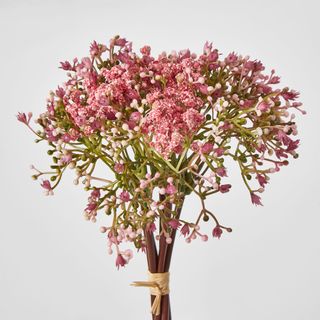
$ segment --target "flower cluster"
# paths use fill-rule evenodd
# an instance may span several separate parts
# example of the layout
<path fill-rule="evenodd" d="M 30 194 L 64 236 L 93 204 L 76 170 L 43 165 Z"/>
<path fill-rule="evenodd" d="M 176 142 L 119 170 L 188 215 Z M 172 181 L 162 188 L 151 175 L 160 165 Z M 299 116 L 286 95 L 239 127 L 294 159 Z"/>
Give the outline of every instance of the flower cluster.
<path fill-rule="evenodd" d="M 18 113 L 18 120 L 28 126 L 37 136 L 37 141 L 47 141 L 49 146 L 48 152 L 53 162 L 50 171 L 44 172 L 35 168 L 34 179 L 51 176 L 42 180 L 41 185 L 47 194 L 53 194 L 66 168 L 74 169 L 76 174 L 75 185 L 81 181 L 90 193 L 84 212 L 85 219 L 95 222 L 99 210 L 112 217 L 110 226 L 102 226 L 101 231 L 107 235 L 109 253 L 116 249 L 116 266 L 123 266 L 133 257 L 130 250 L 120 251 L 119 245 L 124 242 L 132 242 L 137 249 L 145 250 L 147 233 L 157 233 L 156 239 L 164 238 L 166 243 L 170 244 L 177 229 L 190 242 L 198 237 L 207 242 L 208 236 L 200 232 L 200 221 L 214 221 L 212 236 L 220 238 L 224 230 L 230 232 L 230 228 L 221 225 L 215 215 L 205 207 L 205 198 L 216 193 L 226 193 L 231 189 L 224 160 L 229 157 L 239 165 L 240 173 L 254 205 L 262 205 L 260 196 L 269 180 L 269 175 L 288 164 L 288 157 L 296 158 L 298 144 L 295 114 L 289 112 L 297 110 L 305 113 L 297 100 L 299 92 L 278 86 L 280 79 L 273 70 L 268 74 L 264 72 L 265 68 L 261 62 L 233 53 L 223 58 L 211 43 L 206 43 L 202 54 L 198 56 L 188 50 L 161 54 L 157 57 L 152 56 L 150 46 L 144 46 L 139 53 L 134 52 L 131 43 L 116 35 L 108 45 L 92 42 L 89 57 L 61 62 L 61 68 L 66 71 L 67 81 L 50 93 L 47 102 L 47 110 L 35 120 L 41 128 L 37 131 L 30 126 L 31 114 Z M 181 215 L 184 197 L 193 192 L 198 196 L 201 206 L 200 214 L 194 219 L 189 211 L 184 221 Z M 95 168 L 100 161 L 114 173 L 113 181 L 95 175 Z M 159 221 L 159 231 L 155 224 Z"/>

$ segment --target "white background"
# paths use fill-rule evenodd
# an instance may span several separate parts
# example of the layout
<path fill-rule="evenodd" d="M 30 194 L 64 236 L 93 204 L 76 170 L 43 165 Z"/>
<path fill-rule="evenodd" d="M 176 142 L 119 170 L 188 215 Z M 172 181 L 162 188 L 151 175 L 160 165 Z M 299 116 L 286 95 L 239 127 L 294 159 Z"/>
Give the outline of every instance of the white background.
<path fill-rule="evenodd" d="M 152 45 L 154 55 L 166 50 L 189 48 L 200 53 L 205 40 L 211 40 L 222 53 L 234 51 L 262 60 L 268 68 L 275 68 L 282 77 L 282 83 L 299 90 L 308 115 L 297 117 L 301 137 L 300 158 L 273 176 L 271 182 L 263 196 L 264 207 L 254 208 L 234 166 L 230 166 L 229 175 L 233 185 L 232 192 L 209 199 L 208 205 L 226 225 L 233 227 L 234 233 L 223 235 L 221 240 L 211 239 L 207 243 L 197 242 L 189 245 L 179 238 L 174 253 L 171 288 L 174 320 L 216 319 L 223 320 L 267 320 L 271 319 L 310 320 L 320 319 L 320 271 L 319 128 L 319 7 L 316 1 L 164 1 L 18 1 L 0 0 L 1 68 L 0 106 L 1 110 L 0 138 L 1 167 L 0 274 L 0 320 L 66 320 L 149 319 L 149 297 L 146 289 L 129 287 L 132 280 L 145 280 L 146 268 L 145 256 L 137 254 L 132 263 L 120 271 L 115 270 L 114 258 L 107 255 L 105 237 L 98 232 L 100 221 L 95 225 L 83 220 L 82 215 L 87 196 L 81 187 L 72 186 L 73 174 L 68 174 L 54 197 L 44 197 L 38 183 L 31 180 L 28 166 L 32 163 L 44 169 L 49 163 L 45 145 L 35 145 L 31 134 L 14 119 L 17 111 L 32 111 L 36 115 L 44 110 L 46 94 L 64 80 L 64 73 L 58 67 L 59 61 L 87 55 L 90 42 L 94 40 L 105 42 L 114 35 L 119 34 L 134 42 L 135 50 L 146 44 Z M 196 215 L 200 206 L 190 198 L 183 214 L 189 217 Z"/>

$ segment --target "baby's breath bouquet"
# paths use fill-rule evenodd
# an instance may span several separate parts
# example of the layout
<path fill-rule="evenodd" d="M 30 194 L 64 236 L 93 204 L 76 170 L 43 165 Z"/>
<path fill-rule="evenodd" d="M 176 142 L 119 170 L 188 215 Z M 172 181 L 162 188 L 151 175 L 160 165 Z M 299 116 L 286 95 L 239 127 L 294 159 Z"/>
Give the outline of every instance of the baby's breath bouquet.
<path fill-rule="evenodd" d="M 299 92 L 278 86 L 280 80 L 273 70 L 267 75 L 261 62 L 232 52 L 223 58 L 211 43 L 205 43 L 203 53 L 198 55 L 186 50 L 169 54 L 163 52 L 156 58 L 152 56 L 150 46 L 145 46 L 136 54 L 132 49 L 132 43 L 116 35 L 107 46 L 96 42 L 91 43 L 90 56 L 61 63 L 61 68 L 66 71 L 66 82 L 50 93 L 47 102 L 47 110 L 36 119 L 37 130 L 30 125 L 32 114 L 19 113 L 17 118 L 37 136 L 37 142 L 46 141 L 48 145 L 48 155 L 52 157 L 52 164 L 49 171 L 43 171 L 32 166 L 35 180 L 39 180 L 47 195 L 53 194 L 67 168 L 75 170 L 75 184 L 82 182 L 89 193 L 88 202 L 84 209 L 84 216 L 88 221 L 96 222 L 98 213 L 109 216 L 109 224 L 101 227 L 101 232 L 105 233 L 110 255 L 114 253 L 116 268 L 123 267 L 132 259 L 133 253 L 128 244 L 146 254 L 149 270 L 149 281 L 132 283 L 136 286 L 150 287 L 152 303 L 152 318 L 158 320 L 172 319 L 169 298 L 169 270 L 176 233 L 180 233 L 188 243 L 197 239 L 208 241 L 208 235 L 201 231 L 201 222 L 212 223 L 212 236 L 219 239 L 224 232 L 231 232 L 231 228 L 224 226 L 206 205 L 206 200 L 210 195 L 229 192 L 231 187 L 225 162 L 225 158 L 231 158 L 237 163 L 245 186 L 254 205 L 262 205 L 260 197 L 269 181 L 269 175 L 287 165 L 290 157 L 297 158 L 297 130 L 294 111 L 301 111 L 301 103 L 296 101 Z M 201 209 L 198 215 L 182 214 L 184 199 L 192 192 L 198 197 Z M 112 181 L 96 174 L 96 167 L 102 164 L 114 173 Z"/>

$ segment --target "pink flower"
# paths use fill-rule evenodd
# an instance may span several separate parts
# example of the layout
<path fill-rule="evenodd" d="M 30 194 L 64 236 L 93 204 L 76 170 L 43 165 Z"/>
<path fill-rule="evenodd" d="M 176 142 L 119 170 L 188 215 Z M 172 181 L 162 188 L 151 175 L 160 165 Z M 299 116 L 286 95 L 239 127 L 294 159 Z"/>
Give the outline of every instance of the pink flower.
<path fill-rule="evenodd" d="M 100 198 L 100 189 L 96 188 L 91 192 L 91 197 L 94 198 Z"/>
<path fill-rule="evenodd" d="M 181 222 L 180 224 L 179 220 L 175 219 L 173 219 L 169 221 L 168 224 L 171 228 L 176 230 L 177 229 L 181 226 Z"/>
<path fill-rule="evenodd" d="M 289 145 L 292 140 L 291 139 L 284 131 L 280 130 L 279 129 L 276 136 L 279 141 L 280 141 L 285 145 Z"/>
<path fill-rule="evenodd" d="M 84 67 L 88 69 L 91 69 L 92 65 L 91 59 L 89 57 L 85 57 L 83 58 L 82 58 L 81 62 Z"/>
<path fill-rule="evenodd" d="M 116 171 L 119 175 L 120 174 L 124 172 L 124 164 L 119 163 L 115 163 L 114 167 L 115 173 Z"/>
<path fill-rule="evenodd" d="M 145 46 L 141 48 L 140 51 L 143 55 L 145 55 L 149 56 L 151 51 L 151 50 L 150 46 Z"/>
<path fill-rule="evenodd" d="M 286 150 L 287 152 L 291 152 L 298 148 L 298 146 L 300 141 L 299 139 L 295 141 L 290 141 L 290 142 Z"/>
<path fill-rule="evenodd" d="M 19 112 L 17 116 L 16 116 L 18 121 L 19 121 L 27 125 L 28 125 L 32 116 L 32 114 L 30 111 L 28 114 L 28 118 L 25 113 L 23 113 Z"/>
<path fill-rule="evenodd" d="M 267 181 L 265 177 L 266 176 L 264 176 L 260 174 L 259 173 L 256 177 L 256 178 L 258 181 L 260 185 L 260 186 L 264 188 L 265 186 L 266 183 L 267 185 Z"/>
<path fill-rule="evenodd" d="M 146 226 L 146 231 L 148 232 L 152 232 L 152 233 L 156 231 L 156 225 L 153 223 L 148 223 Z"/>
<path fill-rule="evenodd" d="M 127 262 L 121 254 L 120 253 L 117 255 L 116 262 L 116 266 L 119 270 L 119 267 L 124 267 L 127 263 Z"/>
<path fill-rule="evenodd" d="M 85 210 L 86 211 L 90 213 L 96 211 L 97 207 L 97 203 L 95 201 L 91 201 L 90 204 L 89 202 Z"/>
<path fill-rule="evenodd" d="M 208 142 L 207 143 L 203 143 L 205 144 L 200 148 L 201 152 L 205 154 L 210 154 L 208 153 L 212 152 L 213 148 L 213 144 Z"/>
<path fill-rule="evenodd" d="M 214 150 L 215 156 L 220 157 L 224 154 L 225 150 L 222 148 L 215 148 Z"/>
<path fill-rule="evenodd" d="M 95 41 L 91 44 L 90 49 L 90 54 L 92 57 L 96 57 L 101 56 L 101 54 L 107 50 L 106 46 L 101 44 L 99 44 Z"/>
<path fill-rule="evenodd" d="M 122 254 L 128 259 L 128 261 L 132 259 L 133 258 L 133 254 L 132 250 L 128 249 Z"/>
<path fill-rule="evenodd" d="M 252 192 L 251 193 L 251 200 L 254 205 L 259 205 L 263 206 L 263 204 L 261 202 L 261 197 Z"/>
<path fill-rule="evenodd" d="M 72 160 L 72 153 L 69 152 L 69 153 L 63 155 L 60 160 L 62 164 L 69 164 Z"/>
<path fill-rule="evenodd" d="M 123 47 L 125 46 L 127 42 L 125 38 L 121 38 L 117 37 L 110 40 L 110 46 L 118 46 Z"/>
<path fill-rule="evenodd" d="M 165 192 L 170 195 L 172 195 L 176 193 L 177 192 L 177 188 L 172 184 L 168 184 L 166 188 L 165 187 Z"/>
<path fill-rule="evenodd" d="M 27 124 L 27 117 L 25 113 L 21 113 L 19 112 L 17 116 L 18 121 L 23 122 L 21 123 Z"/>
<path fill-rule="evenodd" d="M 70 63 L 71 62 L 66 61 L 64 62 L 60 62 L 60 66 L 61 64 L 60 68 L 67 71 L 74 71 L 74 69 Z"/>
<path fill-rule="evenodd" d="M 60 99 L 64 99 L 63 98 L 65 95 L 65 90 L 59 86 L 58 87 L 55 93 L 56 93 L 57 97 L 59 97 Z"/>
<path fill-rule="evenodd" d="M 43 189 L 45 189 L 45 194 L 48 195 L 53 195 L 53 190 L 52 188 L 49 180 L 43 180 L 41 184 L 40 184 Z"/>
<path fill-rule="evenodd" d="M 49 180 L 43 180 L 42 184 L 41 182 L 41 187 L 48 191 L 51 191 L 52 189 L 51 185 Z"/>
<path fill-rule="evenodd" d="M 213 230 L 212 233 L 213 237 L 217 237 L 216 238 L 220 239 L 221 236 L 223 232 L 224 231 L 220 228 L 221 227 L 217 225 Z"/>
<path fill-rule="evenodd" d="M 121 192 L 120 196 L 120 200 L 124 202 L 128 202 L 130 200 L 130 196 L 129 192 L 124 190 L 124 191 Z"/>
<path fill-rule="evenodd" d="M 227 173 L 225 168 L 224 167 L 220 167 L 216 169 L 216 174 L 221 177 L 227 176 Z"/>
<path fill-rule="evenodd" d="M 132 121 L 137 124 L 140 120 L 141 118 L 141 113 L 136 111 L 134 112 L 130 115 L 129 121 Z"/>
<path fill-rule="evenodd" d="M 225 185 L 220 185 L 219 190 L 221 193 L 226 193 L 230 191 L 231 185 L 232 184 L 223 184 Z"/>
<path fill-rule="evenodd" d="M 261 112 L 265 112 L 269 111 L 270 107 L 270 104 L 265 101 L 262 101 L 257 107 L 257 109 L 261 111 Z"/>
<path fill-rule="evenodd" d="M 192 142 L 191 146 L 191 150 L 193 150 L 195 152 L 199 152 L 200 148 L 200 146 L 198 142 L 194 141 L 195 142 Z"/>
<path fill-rule="evenodd" d="M 233 52 L 229 54 L 228 55 L 225 59 L 225 63 L 227 64 L 231 64 L 236 62 L 238 59 L 237 55 Z"/>
<path fill-rule="evenodd" d="M 185 223 L 184 225 L 180 230 L 181 233 L 185 238 L 188 234 L 189 236 L 190 231 L 189 224 Z"/>
<path fill-rule="evenodd" d="M 281 94 L 285 100 L 294 100 L 299 97 L 299 92 L 298 92 L 294 90 L 289 91 L 288 89 L 286 90 L 284 89 Z"/>

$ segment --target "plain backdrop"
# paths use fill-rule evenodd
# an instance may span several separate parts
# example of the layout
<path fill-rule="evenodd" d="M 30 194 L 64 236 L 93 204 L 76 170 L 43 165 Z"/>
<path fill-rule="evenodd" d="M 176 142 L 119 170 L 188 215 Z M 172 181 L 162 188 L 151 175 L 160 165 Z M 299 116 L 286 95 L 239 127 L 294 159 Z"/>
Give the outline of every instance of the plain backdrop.
<path fill-rule="evenodd" d="M 196 241 L 190 245 L 185 243 L 181 237 L 177 239 L 172 266 L 171 296 L 174 319 L 265 320 L 273 319 L 308 320 L 320 319 L 320 266 L 319 121 L 320 117 L 319 106 L 319 1 L 202 1 L 95 1 L 18 1 L 0 0 L 1 75 L 0 100 L 1 115 L 0 132 L 1 173 L 0 196 L 1 201 L 0 238 L 0 320 L 73 320 L 150 319 L 148 289 L 129 287 L 132 281 L 146 279 L 146 258 L 139 253 L 126 268 L 116 271 L 113 258 L 107 254 L 105 237 L 98 232 L 102 219 L 95 224 L 84 221 L 82 214 L 87 195 L 80 186 L 73 186 L 73 172 L 68 173 L 54 197 L 44 197 L 38 182 L 31 181 L 29 165 L 34 164 L 42 169 L 50 164 L 45 144 L 35 145 L 33 135 L 15 120 L 16 111 L 31 111 L 36 115 L 43 111 L 47 94 L 65 79 L 63 71 L 58 69 L 59 61 L 85 56 L 92 41 L 107 42 L 113 35 L 120 34 L 133 42 L 136 51 L 145 44 L 151 45 L 154 54 L 187 48 L 200 54 L 205 40 L 210 40 L 223 54 L 233 51 L 262 60 L 268 69 L 274 68 L 281 77 L 283 85 L 299 90 L 308 115 L 297 117 L 301 141 L 300 158 L 274 175 L 263 196 L 264 207 L 254 207 L 234 165 L 230 164 L 229 180 L 233 185 L 232 192 L 208 199 L 208 207 L 214 211 L 223 223 L 234 228 L 233 234 L 224 234 L 220 240 L 212 239 L 206 243 Z M 199 212 L 199 204 L 191 196 L 183 212 L 184 216 L 193 217 Z M 210 232 L 212 225 L 204 229 Z"/>

